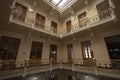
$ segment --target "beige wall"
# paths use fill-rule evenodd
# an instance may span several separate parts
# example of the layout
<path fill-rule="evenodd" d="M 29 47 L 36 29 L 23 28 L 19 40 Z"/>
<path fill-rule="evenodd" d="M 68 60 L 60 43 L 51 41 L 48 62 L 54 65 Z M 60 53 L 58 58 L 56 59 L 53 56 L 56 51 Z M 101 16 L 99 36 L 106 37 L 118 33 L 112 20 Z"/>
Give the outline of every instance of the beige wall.
<path fill-rule="evenodd" d="M 71 43 L 73 44 L 74 54 L 74 58 L 77 59 L 83 59 L 81 47 L 81 42 L 84 41 L 91 40 L 92 45 L 91 48 L 93 50 L 94 58 L 95 56 L 96 60 L 100 61 L 98 60 L 104 60 L 109 61 L 109 57 L 107 49 L 104 38 L 107 37 L 108 37 L 120 34 L 120 30 L 119 25 L 115 24 L 114 23 L 114 26 L 117 26 L 115 27 L 114 28 L 112 24 L 111 26 L 110 24 L 108 29 L 102 28 L 100 30 L 98 29 L 93 32 L 93 35 L 91 35 L 91 31 L 88 31 L 88 30 L 84 32 L 86 33 L 75 36 L 77 35 L 75 35 L 71 37 L 67 38 L 67 40 L 64 40 L 63 43 L 64 43 L 62 47 L 62 51 L 64 56 L 63 57 L 63 58 L 67 58 L 67 44 Z M 108 26 L 104 26 L 104 27 L 108 27 Z"/>
<path fill-rule="evenodd" d="M 28 11 L 26 17 L 31 18 L 29 19 L 34 19 L 35 21 L 35 17 L 36 13 L 38 13 L 46 17 L 45 23 L 45 27 L 46 29 L 50 29 L 51 25 L 51 21 L 53 21 L 59 24 L 58 25 L 57 31 L 59 35 L 61 32 L 64 33 L 66 32 L 66 22 L 70 20 L 72 21 L 72 25 L 78 25 L 78 15 L 84 12 L 88 13 L 87 14 L 87 16 L 91 21 L 91 23 L 99 20 L 98 13 L 97 12 L 96 5 L 102 2 L 103 1 L 105 0 L 95 0 L 94 2 L 90 3 L 89 4 L 87 8 L 86 6 L 77 12 L 75 18 L 74 18 L 71 16 L 66 19 L 65 19 L 63 23 L 58 23 L 60 22 L 52 17 L 48 18 L 49 13 L 48 15 L 47 15 L 43 13 L 40 9 L 35 9 L 37 10 L 33 13 L 32 13 Z M 29 4 L 23 1 L 19 0 L 16 2 L 18 2 L 29 8 L 31 6 Z M 93 17 L 94 18 L 96 19 L 96 15 L 97 16 L 97 20 L 93 21 Z M 75 26 L 72 26 L 73 29 Z"/>
<path fill-rule="evenodd" d="M 23 34 L 10 31 L 2 30 L 0 30 L 0 37 L 3 36 L 7 36 L 15 38 L 19 38 L 20 39 L 20 43 L 17 56 L 16 59 L 17 60 L 22 60 L 29 59 L 31 50 L 32 42 L 32 41 L 43 42 L 42 58 L 44 60 L 45 59 L 49 59 L 50 44 L 56 44 L 58 46 L 57 51 L 57 58 L 59 61 L 60 57 L 59 59 L 60 55 L 61 51 L 60 53 L 61 50 L 59 50 L 60 48 L 59 44 L 59 40 L 51 40 L 50 42 L 48 38 L 43 39 L 38 37 L 35 37 L 31 36 L 31 37 L 25 35 L 27 34 Z M 19 63 L 20 65 L 20 62 Z"/>
<path fill-rule="evenodd" d="M 74 18 L 71 16 L 65 19 L 65 23 L 64 21 L 62 29 L 64 31 L 66 31 L 66 22 L 70 20 L 73 22 L 70 24 L 75 25 L 71 27 L 74 28 L 76 24 L 77 26 L 78 24 L 78 17 L 81 13 L 86 12 L 87 13 L 87 17 L 90 18 L 91 22 L 91 23 L 95 21 L 91 21 L 93 20 L 92 19 L 97 16 L 98 20 L 95 20 L 98 21 L 99 20 L 97 11 L 96 6 L 98 4 L 102 2 L 103 1 L 105 0 L 95 0 L 93 3 L 89 4 L 89 7 L 86 7 L 86 6 L 77 12 L 75 18 Z M 63 31 L 63 33 L 64 33 L 64 32 Z"/>
<path fill-rule="evenodd" d="M 58 23 L 60 22 L 52 17 L 48 18 L 49 13 L 48 15 L 47 15 L 43 13 L 40 9 L 34 9 L 37 10 L 33 12 L 27 11 L 26 18 L 25 22 L 31 24 L 33 23 L 30 23 L 30 21 L 27 22 L 27 20 L 30 20 L 28 19 L 33 20 L 35 21 L 36 17 L 36 13 L 38 13 L 43 16 L 45 17 L 45 27 L 46 29 L 50 29 L 51 27 L 51 21 L 53 21 L 57 23 L 57 33 L 59 34 L 61 30 L 60 31 L 61 27 L 61 24 Z M 18 0 L 17 2 L 27 7 L 28 8 L 32 7 L 30 5 L 30 4 L 27 3 L 21 0 Z"/>

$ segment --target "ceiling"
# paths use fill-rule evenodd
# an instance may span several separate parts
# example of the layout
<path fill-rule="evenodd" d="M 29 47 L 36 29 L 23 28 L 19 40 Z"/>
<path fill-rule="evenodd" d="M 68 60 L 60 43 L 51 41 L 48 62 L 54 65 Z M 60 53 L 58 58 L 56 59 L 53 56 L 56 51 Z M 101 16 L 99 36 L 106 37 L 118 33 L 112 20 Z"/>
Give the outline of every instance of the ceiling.
<path fill-rule="evenodd" d="M 49 5 L 55 9 L 59 12 L 62 13 L 63 12 L 77 1 L 78 0 L 42 0 L 44 1 Z"/>

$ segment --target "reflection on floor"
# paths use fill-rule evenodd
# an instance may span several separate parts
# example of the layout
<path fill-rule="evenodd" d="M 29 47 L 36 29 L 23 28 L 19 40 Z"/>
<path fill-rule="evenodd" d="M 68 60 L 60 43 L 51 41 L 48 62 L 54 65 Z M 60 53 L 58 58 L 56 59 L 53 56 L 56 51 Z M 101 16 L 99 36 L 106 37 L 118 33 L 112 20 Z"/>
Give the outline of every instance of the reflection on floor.
<path fill-rule="evenodd" d="M 7 80 L 118 80 L 120 79 L 115 79 L 108 77 L 95 75 L 87 74 L 76 72 L 71 71 L 62 69 L 61 70 L 57 70 L 46 72 L 41 73 L 27 76 L 27 75 L 23 77 L 22 75 L 22 77 L 18 77 L 9 79 L 4 79 Z"/>

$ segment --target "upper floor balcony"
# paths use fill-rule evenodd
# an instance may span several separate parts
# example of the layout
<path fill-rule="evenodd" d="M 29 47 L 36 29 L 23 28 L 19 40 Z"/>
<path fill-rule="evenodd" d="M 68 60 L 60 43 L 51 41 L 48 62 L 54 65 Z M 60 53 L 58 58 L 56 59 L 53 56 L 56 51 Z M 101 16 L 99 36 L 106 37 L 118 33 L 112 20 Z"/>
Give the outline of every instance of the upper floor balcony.
<path fill-rule="evenodd" d="M 98 15 L 95 15 L 91 17 L 85 17 L 81 19 L 79 19 L 79 22 L 75 24 L 71 25 L 71 30 L 69 32 L 65 30 L 64 29 L 62 36 L 63 34 L 63 37 L 71 34 L 85 30 L 91 28 L 96 27 L 100 25 L 108 22 L 116 19 L 115 12 L 114 14 L 114 9 L 113 8 L 109 8 L 103 11 L 104 12 L 99 12 Z"/>
<path fill-rule="evenodd" d="M 11 15 L 9 20 L 11 20 L 9 21 L 23 26 L 29 28 L 45 33 L 56 36 L 57 37 L 61 37 L 61 38 L 71 34 L 85 30 L 90 28 L 97 27 L 97 26 L 111 21 L 115 19 L 116 19 L 115 13 L 114 12 L 114 8 L 110 7 L 99 12 L 98 10 L 97 15 L 94 15 L 90 17 L 87 17 L 87 16 L 83 18 L 78 19 L 78 22 L 74 24 L 74 23 L 70 26 L 71 28 L 70 27 L 69 31 L 66 29 L 63 30 L 58 32 L 58 30 L 56 24 L 51 25 L 51 26 L 47 24 L 45 24 L 46 19 L 44 19 L 46 18 L 40 15 L 38 17 L 36 12 L 34 15 L 28 15 L 29 10 L 28 12 L 27 8 L 19 8 L 19 6 L 17 6 L 16 7 L 17 1 L 15 5 L 13 5 L 14 7 L 11 12 Z M 71 22 L 72 24 L 72 21 Z"/>
<path fill-rule="evenodd" d="M 53 26 L 51 25 L 52 26 L 45 24 L 45 17 L 37 13 L 36 12 L 34 16 L 34 14 L 30 15 L 31 13 L 35 13 L 33 12 L 31 12 L 27 9 L 28 8 L 22 5 L 18 3 L 20 2 L 15 2 L 15 4 L 13 6 L 9 20 L 11 22 L 22 26 L 28 28 L 38 31 L 52 35 L 57 36 L 55 37 L 59 37 L 60 34 L 58 34 L 56 29 L 54 29 L 54 24 Z"/>

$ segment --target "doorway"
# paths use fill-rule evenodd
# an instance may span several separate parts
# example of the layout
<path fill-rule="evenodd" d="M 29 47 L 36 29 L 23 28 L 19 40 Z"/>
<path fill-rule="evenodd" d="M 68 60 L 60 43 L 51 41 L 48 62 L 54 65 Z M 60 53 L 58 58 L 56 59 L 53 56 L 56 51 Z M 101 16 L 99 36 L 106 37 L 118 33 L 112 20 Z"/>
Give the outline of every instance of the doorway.
<path fill-rule="evenodd" d="M 10 37 L 4 36 L 2 36 L 0 40 L 0 59 L 4 61 L 1 62 L 2 68 L 0 69 L 5 70 L 10 70 L 15 68 L 15 62 L 18 52 L 20 41 L 20 39 Z"/>
<path fill-rule="evenodd" d="M 20 39 L 10 37 L 4 36 L 2 36 L 0 42 L 0 59 L 5 60 L 16 60 L 17 55 L 19 47 L 20 41 Z"/>
<path fill-rule="evenodd" d="M 119 63 L 120 57 L 120 35 L 116 35 L 116 36 L 107 37 L 106 36 L 105 41 L 107 48 L 109 57 L 111 61 L 111 67 L 117 69 L 118 68 L 119 70 L 120 66 L 120 61 Z"/>
<path fill-rule="evenodd" d="M 93 66 L 94 65 L 94 61 L 93 57 L 94 59 L 93 52 L 91 49 L 91 45 L 92 45 L 90 40 L 86 41 L 81 42 L 82 53 L 83 55 L 84 65 L 87 66 Z"/>
<path fill-rule="evenodd" d="M 67 33 L 71 32 L 71 20 L 70 20 L 66 22 L 66 27 Z"/>
<path fill-rule="evenodd" d="M 71 63 L 72 63 L 73 58 L 74 60 L 73 48 L 73 44 L 69 43 L 71 44 L 67 44 L 67 50 L 68 62 Z"/>
<path fill-rule="evenodd" d="M 33 40 L 31 48 L 30 59 L 35 59 L 38 60 L 36 59 L 41 60 L 42 56 L 43 43 L 42 42 L 38 42 L 34 41 Z"/>
<path fill-rule="evenodd" d="M 52 59 L 52 63 L 56 63 L 57 57 L 57 45 L 53 44 L 51 44 L 50 47 L 50 54 L 49 58 Z"/>
<path fill-rule="evenodd" d="M 57 23 L 53 21 L 51 23 L 52 30 L 53 28 L 53 33 L 57 33 Z"/>

